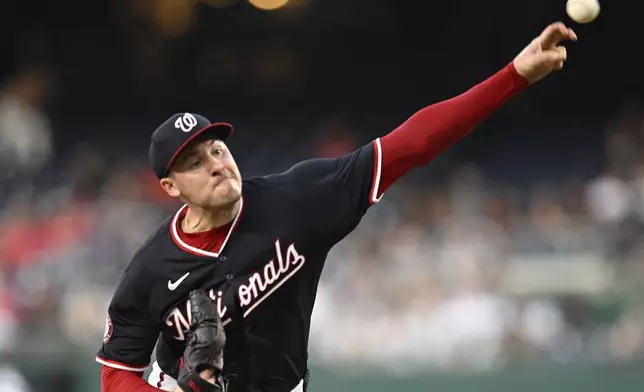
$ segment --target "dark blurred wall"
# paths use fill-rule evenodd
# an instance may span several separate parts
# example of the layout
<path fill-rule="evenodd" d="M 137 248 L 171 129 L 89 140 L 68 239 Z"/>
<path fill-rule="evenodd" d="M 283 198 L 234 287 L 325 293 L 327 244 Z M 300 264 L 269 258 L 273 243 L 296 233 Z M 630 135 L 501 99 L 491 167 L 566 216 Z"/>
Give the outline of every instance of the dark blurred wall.
<path fill-rule="evenodd" d="M 274 132 L 307 133 L 318 121 L 337 115 L 356 125 L 363 140 L 388 132 L 416 110 L 428 104 L 456 95 L 506 65 L 546 24 L 559 19 L 567 22 L 564 0 L 522 2 L 503 0 L 481 2 L 472 0 L 428 1 L 398 0 L 292 0 L 296 6 L 274 12 L 260 12 L 243 0 L 223 9 L 199 3 L 191 14 L 178 0 L 167 0 L 170 11 L 153 13 L 153 0 L 82 1 L 4 1 L 0 19 L 4 38 L 2 72 L 6 74 L 28 62 L 48 61 L 58 73 L 56 95 L 50 107 L 60 153 L 77 141 L 96 139 L 133 147 L 140 154 L 153 127 L 175 111 L 196 110 L 216 119 L 233 121 L 249 137 L 263 137 Z M 602 138 L 606 125 L 625 103 L 643 100 L 644 26 L 640 20 L 644 5 L 634 0 L 604 3 L 599 19 L 588 25 L 574 25 L 581 40 L 570 47 L 566 70 L 549 78 L 512 102 L 459 146 L 465 156 L 505 170 L 520 160 L 544 161 L 545 166 L 560 167 L 555 155 L 581 162 L 602 152 Z"/>

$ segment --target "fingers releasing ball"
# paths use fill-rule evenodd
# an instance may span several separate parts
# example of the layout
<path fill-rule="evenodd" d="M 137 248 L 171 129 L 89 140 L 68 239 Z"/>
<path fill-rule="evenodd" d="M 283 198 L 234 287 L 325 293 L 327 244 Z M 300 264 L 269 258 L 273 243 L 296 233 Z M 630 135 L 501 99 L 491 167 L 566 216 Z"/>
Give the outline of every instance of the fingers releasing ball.
<path fill-rule="evenodd" d="M 578 23 L 582 24 L 591 22 L 596 19 L 600 12 L 600 6 L 598 0 L 567 0 L 566 7 L 567 13 L 571 19 Z"/>

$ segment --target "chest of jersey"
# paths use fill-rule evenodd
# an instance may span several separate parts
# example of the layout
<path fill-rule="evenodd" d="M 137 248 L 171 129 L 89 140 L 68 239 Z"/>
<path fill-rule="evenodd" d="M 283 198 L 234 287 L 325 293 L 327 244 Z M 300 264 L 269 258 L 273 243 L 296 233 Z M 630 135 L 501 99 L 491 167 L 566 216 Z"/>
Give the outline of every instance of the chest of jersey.
<path fill-rule="evenodd" d="M 176 260 L 167 260 L 171 265 L 167 279 L 167 288 L 164 288 L 159 313 L 166 334 L 171 334 L 174 339 L 183 341 L 190 324 L 190 310 L 187 298 L 190 291 L 197 289 L 205 289 L 211 298 L 224 324 L 227 325 L 236 318 L 249 318 L 253 312 L 257 313 L 259 308 L 269 306 L 269 302 L 280 307 L 280 311 L 286 312 L 289 308 L 289 298 L 300 298 L 299 275 L 306 274 L 307 257 L 305 253 L 305 244 L 298 245 L 297 238 L 274 239 L 264 236 L 257 236 L 240 232 L 233 235 L 222 253 L 215 255 L 198 254 L 199 252 L 187 252 Z"/>

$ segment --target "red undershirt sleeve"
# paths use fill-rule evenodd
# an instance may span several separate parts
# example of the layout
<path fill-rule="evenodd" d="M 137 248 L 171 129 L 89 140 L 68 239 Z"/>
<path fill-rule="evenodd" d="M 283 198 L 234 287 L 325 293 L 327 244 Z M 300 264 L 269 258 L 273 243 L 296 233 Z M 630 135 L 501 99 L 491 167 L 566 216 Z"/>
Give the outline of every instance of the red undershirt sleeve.
<path fill-rule="evenodd" d="M 125 391 L 132 392 L 157 392 L 163 391 L 150 385 L 142 378 L 143 372 L 135 372 L 113 368 L 106 366 L 102 366 L 101 383 L 101 392 L 121 392 Z"/>
<path fill-rule="evenodd" d="M 517 72 L 512 62 L 491 77 L 471 88 L 462 94 L 450 99 L 436 103 L 417 112 L 397 128 L 380 139 L 382 159 L 381 175 L 376 197 L 380 197 L 392 184 L 414 168 L 425 165 L 466 135 L 475 127 L 510 99 L 528 86 L 528 81 Z"/>

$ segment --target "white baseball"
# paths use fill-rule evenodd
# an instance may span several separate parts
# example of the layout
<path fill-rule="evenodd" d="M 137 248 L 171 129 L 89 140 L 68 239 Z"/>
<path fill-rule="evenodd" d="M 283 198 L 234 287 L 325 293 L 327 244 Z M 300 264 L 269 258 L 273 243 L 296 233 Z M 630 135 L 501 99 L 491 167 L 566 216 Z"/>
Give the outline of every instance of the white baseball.
<path fill-rule="evenodd" d="M 566 10 L 571 19 L 578 23 L 582 24 L 591 22 L 596 19 L 600 12 L 600 5 L 598 0 L 567 0 L 566 6 Z"/>

